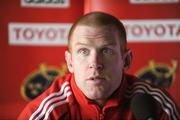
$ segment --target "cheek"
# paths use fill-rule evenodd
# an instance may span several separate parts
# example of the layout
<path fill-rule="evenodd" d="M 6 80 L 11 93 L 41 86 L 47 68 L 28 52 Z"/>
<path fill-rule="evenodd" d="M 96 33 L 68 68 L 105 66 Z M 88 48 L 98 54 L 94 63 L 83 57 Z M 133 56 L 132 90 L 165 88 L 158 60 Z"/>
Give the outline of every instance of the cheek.
<path fill-rule="evenodd" d="M 104 63 L 106 73 L 109 73 L 115 75 L 113 74 L 117 74 L 121 72 L 122 72 L 123 68 L 123 63 L 122 59 L 110 59 L 112 60 L 105 62 L 107 63 Z"/>
<path fill-rule="evenodd" d="M 73 66 L 76 73 L 81 74 L 82 74 L 88 69 L 88 65 L 87 62 L 80 59 L 75 59 L 77 60 L 74 60 Z"/>
<path fill-rule="evenodd" d="M 123 63 L 123 61 L 121 57 L 116 56 L 112 56 L 110 57 L 109 57 L 105 59 L 104 58 L 104 62 L 105 66 L 108 66 L 112 68 L 121 68 Z"/>

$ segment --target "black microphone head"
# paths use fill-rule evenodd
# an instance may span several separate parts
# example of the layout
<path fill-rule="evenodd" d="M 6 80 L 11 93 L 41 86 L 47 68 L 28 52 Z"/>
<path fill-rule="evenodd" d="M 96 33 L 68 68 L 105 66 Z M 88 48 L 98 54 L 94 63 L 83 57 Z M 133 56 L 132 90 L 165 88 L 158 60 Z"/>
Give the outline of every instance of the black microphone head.
<path fill-rule="evenodd" d="M 131 103 L 131 109 L 133 114 L 136 119 L 141 120 L 155 120 L 157 119 L 156 104 L 155 100 L 154 99 L 151 95 L 139 93 L 140 94 L 137 94 L 132 98 Z"/>

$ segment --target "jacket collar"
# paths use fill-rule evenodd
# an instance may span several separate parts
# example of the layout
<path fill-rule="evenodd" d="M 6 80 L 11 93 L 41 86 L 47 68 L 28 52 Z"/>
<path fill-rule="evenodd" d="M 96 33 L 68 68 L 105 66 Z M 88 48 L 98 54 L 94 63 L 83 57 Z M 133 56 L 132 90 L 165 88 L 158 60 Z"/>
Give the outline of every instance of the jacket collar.
<path fill-rule="evenodd" d="M 102 109 L 101 110 L 101 111 L 105 111 L 107 109 L 112 107 L 116 107 L 120 106 L 121 102 L 122 103 L 125 93 L 126 88 L 127 86 L 127 82 L 125 76 L 125 75 L 124 73 L 122 81 L 119 87 L 109 98 L 106 102 Z M 75 96 L 75 98 L 79 104 L 80 106 L 80 108 L 91 109 L 95 108 L 99 110 L 100 110 L 99 106 L 92 101 L 88 99 L 78 87 L 74 79 L 74 75 L 72 75 L 71 82 L 71 84 L 72 90 Z"/>

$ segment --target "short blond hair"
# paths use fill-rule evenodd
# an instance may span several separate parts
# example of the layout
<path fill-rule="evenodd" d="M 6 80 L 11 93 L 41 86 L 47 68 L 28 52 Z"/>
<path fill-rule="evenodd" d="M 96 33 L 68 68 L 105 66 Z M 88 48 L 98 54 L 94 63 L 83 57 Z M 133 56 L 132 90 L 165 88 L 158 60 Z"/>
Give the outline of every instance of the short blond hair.
<path fill-rule="evenodd" d="M 115 27 L 115 29 L 117 29 L 119 36 L 120 40 L 119 38 L 120 43 L 119 41 L 121 48 L 121 50 L 124 51 L 127 49 L 127 41 L 125 28 L 121 21 L 119 20 L 115 17 L 109 14 L 102 12 L 92 12 L 90 13 L 89 13 L 79 18 L 72 26 L 68 35 L 68 48 L 70 52 L 71 50 L 71 37 L 73 33 L 77 26 L 83 25 L 93 27 L 102 27 L 111 25 Z"/>

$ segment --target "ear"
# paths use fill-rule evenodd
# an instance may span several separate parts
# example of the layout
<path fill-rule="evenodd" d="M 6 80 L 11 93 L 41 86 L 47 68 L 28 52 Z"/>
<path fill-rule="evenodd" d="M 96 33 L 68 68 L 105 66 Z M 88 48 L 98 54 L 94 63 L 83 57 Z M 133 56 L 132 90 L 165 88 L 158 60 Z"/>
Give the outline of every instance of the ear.
<path fill-rule="evenodd" d="M 72 62 L 72 56 L 70 52 L 69 51 L 65 51 L 65 58 L 69 72 L 73 73 L 74 72 Z"/>
<path fill-rule="evenodd" d="M 132 63 L 132 57 L 133 59 L 132 51 L 129 49 L 125 52 L 124 57 L 124 70 L 126 71 L 131 67 Z"/>

